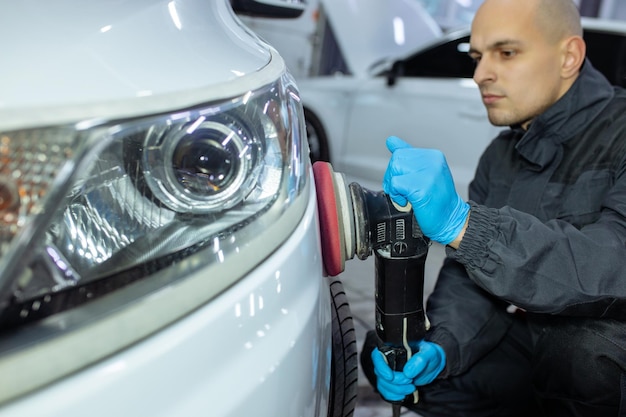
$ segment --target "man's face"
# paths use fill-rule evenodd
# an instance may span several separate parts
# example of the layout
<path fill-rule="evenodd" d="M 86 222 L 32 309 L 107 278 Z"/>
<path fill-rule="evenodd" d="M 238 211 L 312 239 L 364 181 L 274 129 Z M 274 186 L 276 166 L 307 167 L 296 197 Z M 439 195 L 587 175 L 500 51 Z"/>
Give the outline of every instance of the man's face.
<path fill-rule="evenodd" d="M 561 59 L 558 43 L 549 41 L 542 30 L 538 28 L 534 15 L 535 0 L 520 1 L 510 0 L 487 0 L 476 15 L 472 27 L 470 45 L 470 56 L 478 63 L 473 78 L 478 85 L 491 123 L 497 126 L 507 126 L 517 124 L 527 127 L 530 121 L 556 102 L 563 92 L 560 74 Z"/>

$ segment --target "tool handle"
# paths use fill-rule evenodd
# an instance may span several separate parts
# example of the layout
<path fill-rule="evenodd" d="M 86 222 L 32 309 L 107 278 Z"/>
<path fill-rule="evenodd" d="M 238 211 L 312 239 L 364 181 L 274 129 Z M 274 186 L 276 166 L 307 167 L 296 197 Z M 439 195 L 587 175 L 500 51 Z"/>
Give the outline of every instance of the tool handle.
<path fill-rule="evenodd" d="M 384 356 L 390 368 L 395 371 L 402 371 L 406 363 L 412 356 L 412 346 L 423 339 L 428 328 L 428 322 L 426 318 L 423 300 L 426 255 L 409 258 L 396 258 L 384 256 L 379 252 L 375 252 L 376 284 L 376 331 L 379 341 L 379 349 Z M 402 402 L 392 402 L 394 413 L 398 412 Z M 413 402 L 417 402 L 418 398 L 416 391 L 413 395 Z"/>
<path fill-rule="evenodd" d="M 398 348 L 403 348 L 410 342 L 418 342 L 424 338 L 428 326 L 426 318 L 423 299 L 424 295 L 424 273 L 426 257 L 407 259 L 396 259 L 383 257 L 376 254 L 375 261 L 376 276 L 375 313 L 376 331 L 378 336 L 384 344 Z"/>

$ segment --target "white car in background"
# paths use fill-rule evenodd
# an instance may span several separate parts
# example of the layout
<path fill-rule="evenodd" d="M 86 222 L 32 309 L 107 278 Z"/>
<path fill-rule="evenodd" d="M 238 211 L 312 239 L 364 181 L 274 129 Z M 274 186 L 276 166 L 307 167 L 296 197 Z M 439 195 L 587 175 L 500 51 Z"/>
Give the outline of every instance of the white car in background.
<path fill-rule="evenodd" d="M 305 121 L 299 92 L 280 55 L 239 22 L 227 0 L 138 0 L 130 2 L 36 1 L 3 3 L 0 7 L 0 33 L 3 55 L 0 71 L 0 414 L 4 417 L 192 416 L 347 417 L 353 414 L 357 383 L 356 342 L 351 314 L 341 282 L 323 276 L 315 192 L 305 135 Z M 268 1 L 232 0 L 238 11 L 298 14 L 297 4 L 271 7 Z"/>
<path fill-rule="evenodd" d="M 421 52 L 454 38 L 455 34 L 445 35 L 433 17 L 415 0 L 392 0 L 385 2 L 366 0 L 355 2 L 344 0 L 315 0 L 307 6 L 316 10 L 318 18 L 314 39 L 314 57 L 310 72 L 297 78 L 302 93 L 311 159 L 331 161 L 335 170 L 351 177 L 380 184 L 389 156 L 384 144 L 386 136 L 397 135 L 416 145 L 439 148 L 447 154 L 455 178 L 469 178 L 473 172 L 474 157 L 483 149 L 497 130 L 486 122 L 486 115 L 472 79 L 460 78 L 439 79 L 439 74 L 427 78 L 404 76 L 404 58 L 417 54 L 416 62 L 410 67 L 421 67 L 425 64 L 444 73 L 459 73 L 456 55 L 419 58 Z M 243 20 L 263 38 L 274 39 L 284 26 L 293 23 L 252 17 Z M 299 43 L 275 44 L 282 55 L 288 57 L 300 56 L 308 39 L 302 36 Z M 478 143 L 466 139 L 473 134 L 480 138 Z M 470 61 L 466 51 L 462 51 L 462 61 Z M 308 20 L 304 16 L 296 20 Z"/>
<path fill-rule="evenodd" d="M 467 190 L 481 154 L 500 129 L 490 124 L 476 85 L 472 79 L 474 64 L 467 54 L 469 46 L 469 29 L 461 29 L 441 36 L 427 45 L 418 47 L 410 53 L 393 58 L 386 58 L 383 47 L 378 59 L 372 56 L 367 76 L 360 75 L 361 69 L 353 74 L 351 68 L 345 73 L 307 78 L 299 81 L 307 122 L 307 128 L 312 148 L 326 149 L 318 154 L 320 158 L 330 160 L 336 170 L 352 176 L 380 183 L 390 156 L 385 146 L 385 138 L 394 134 L 415 146 L 440 149 L 445 154 L 460 194 L 467 197 Z M 626 23 L 584 19 L 585 38 L 587 42 L 589 59 L 614 84 L 626 86 Z M 349 40 L 337 38 L 341 53 L 350 54 Z"/>

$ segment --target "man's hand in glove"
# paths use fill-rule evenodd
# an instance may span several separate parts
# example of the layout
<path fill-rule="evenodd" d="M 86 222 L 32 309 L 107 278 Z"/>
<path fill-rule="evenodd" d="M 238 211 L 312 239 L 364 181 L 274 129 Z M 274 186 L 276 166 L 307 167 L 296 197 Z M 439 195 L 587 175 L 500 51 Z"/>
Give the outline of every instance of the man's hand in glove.
<path fill-rule="evenodd" d="M 417 221 L 423 233 L 432 240 L 447 245 L 454 241 L 463 230 L 469 213 L 469 205 L 457 194 L 449 168 L 443 154 L 439 150 L 414 148 L 394 135 L 387 139 L 387 147 L 392 154 L 383 181 L 383 190 L 395 202 L 401 206 L 411 203 Z"/>
<path fill-rule="evenodd" d="M 431 383 L 441 372 L 445 366 L 446 360 L 444 351 L 440 346 L 434 343 L 426 341 L 420 341 L 416 350 L 405 365 L 402 372 L 392 370 L 388 365 L 383 354 L 377 348 L 373 350 L 371 355 L 375 373 L 377 377 L 377 389 L 384 398 L 389 401 L 401 401 L 408 395 L 412 394 L 416 389 L 416 387 Z"/>

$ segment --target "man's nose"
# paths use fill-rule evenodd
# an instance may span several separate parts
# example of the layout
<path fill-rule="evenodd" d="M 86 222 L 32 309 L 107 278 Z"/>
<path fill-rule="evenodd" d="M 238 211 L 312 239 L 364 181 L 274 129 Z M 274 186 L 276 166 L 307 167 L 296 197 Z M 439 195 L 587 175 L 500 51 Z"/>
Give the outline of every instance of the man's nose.
<path fill-rule="evenodd" d="M 495 81 L 496 78 L 495 73 L 487 57 L 482 57 L 477 63 L 474 72 L 473 78 L 477 85 L 482 85 L 486 83 Z"/>

